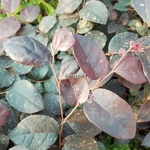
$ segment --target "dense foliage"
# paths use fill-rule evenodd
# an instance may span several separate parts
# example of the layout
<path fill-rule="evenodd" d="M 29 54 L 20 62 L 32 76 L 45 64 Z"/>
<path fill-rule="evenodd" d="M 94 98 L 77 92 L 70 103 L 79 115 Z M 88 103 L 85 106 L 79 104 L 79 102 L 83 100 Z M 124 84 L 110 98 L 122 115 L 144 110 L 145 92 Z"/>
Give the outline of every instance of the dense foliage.
<path fill-rule="evenodd" d="M 150 83 L 150 44 L 149 27 L 150 21 L 149 4 L 148 0 L 111 0 L 61 0 L 57 1 L 53 0 L 1 0 L 0 29 L 0 133 L 0 149 L 5 150 L 15 150 L 19 149 L 26 150 L 125 150 L 149 149 L 150 145 L 150 138 L 149 127 L 150 117 L 149 113 L 150 107 Z"/>

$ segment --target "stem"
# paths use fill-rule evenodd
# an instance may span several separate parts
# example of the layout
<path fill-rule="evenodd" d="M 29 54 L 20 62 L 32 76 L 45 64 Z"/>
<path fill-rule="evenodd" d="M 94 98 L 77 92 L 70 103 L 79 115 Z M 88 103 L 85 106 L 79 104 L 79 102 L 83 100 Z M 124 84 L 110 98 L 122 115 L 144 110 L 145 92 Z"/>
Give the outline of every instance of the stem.
<path fill-rule="evenodd" d="M 129 54 L 130 50 L 132 50 L 133 46 L 131 47 L 123 54 L 119 60 L 115 65 L 114 67 L 103 79 L 99 81 L 99 83 L 95 85 L 92 89 L 92 91 L 100 87 L 99 84 L 100 83 L 106 79 L 108 77 L 115 72 L 115 70 L 117 67 L 127 54 L 128 52 Z"/>
<path fill-rule="evenodd" d="M 77 101 L 76 105 L 66 118 L 62 121 L 60 130 L 59 135 L 59 150 L 61 150 L 62 142 L 61 143 L 61 138 L 63 127 L 67 120 L 73 113 L 77 108 L 79 105 L 80 107 L 80 103 L 78 102 Z"/>

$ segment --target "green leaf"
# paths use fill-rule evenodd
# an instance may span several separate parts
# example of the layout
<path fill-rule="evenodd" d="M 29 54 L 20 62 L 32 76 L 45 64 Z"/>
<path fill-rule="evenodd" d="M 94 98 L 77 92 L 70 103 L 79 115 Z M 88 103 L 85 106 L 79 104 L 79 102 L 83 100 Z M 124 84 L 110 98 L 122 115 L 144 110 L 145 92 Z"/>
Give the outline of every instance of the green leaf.
<path fill-rule="evenodd" d="M 33 84 L 26 80 L 20 80 L 15 83 L 11 89 L 6 92 L 6 98 L 9 103 L 16 109 L 21 112 L 28 113 L 34 113 L 40 111 L 44 109 L 42 98 L 42 97 L 38 91 L 33 85 Z"/>
<path fill-rule="evenodd" d="M 54 8 L 49 4 L 43 1 L 42 0 L 42 4 L 47 15 L 51 16 L 51 14 L 52 16 L 54 12 Z"/>
<path fill-rule="evenodd" d="M 59 95 L 53 94 L 45 94 L 43 99 L 45 108 L 46 108 L 46 111 L 48 111 L 54 114 L 59 115 L 61 114 L 60 110 L 59 99 Z M 63 111 L 66 107 L 66 104 L 63 100 L 62 105 Z M 43 111 L 45 111 L 44 109 Z"/>
<path fill-rule="evenodd" d="M 48 38 L 41 34 L 37 34 L 35 37 L 35 39 L 41 43 L 45 46 L 47 46 L 48 40 Z"/>
<path fill-rule="evenodd" d="M 48 80 L 44 82 L 44 86 L 47 92 L 49 93 L 58 94 L 58 93 L 55 80 L 54 76 L 50 76 L 52 77 Z"/>
<path fill-rule="evenodd" d="M 5 69 L 0 69 L 0 88 L 9 87 L 14 81 L 15 80 L 15 76 L 11 74 Z"/>
<path fill-rule="evenodd" d="M 91 22 L 87 20 L 80 20 L 77 25 L 77 32 L 80 34 L 84 34 L 91 30 L 94 26 L 95 25 Z"/>
<path fill-rule="evenodd" d="M 140 34 L 138 35 L 145 36 L 148 32 L 148 28 L 145 26 L 139 26 L 141 27 L 136 27 L 136 31 Z"/>
<path fill-rule="evenodd" d="M 123 6 L 122 4 L 118 2 L 116 3 L 115 4 L 113 8 L 120 11 L 127 11 L 127 9 L 124 4 Z"/>
<path fill-rule="evenodd" d="M 16 74 L 21 75 L 29 73 L 32 69 L 33 67 L 32 66 L 28 66 L 20 64 L 21 63 L 14 62 L 13 67 L 13 69 Z"/>
<path fill-rule="evenodd" d="M 43 93 L 44 91 L 43 85 L 39 82 L 38 82 L 34 85 L 40 93 Z"/>
<path fill-rule="evenodd" d="M 125 33 L 120 33 L 114 36 L 110 41 L 108 46 L 109 52 L 117 52 L 121 49 L 119 48 L 125 48 L 123 49 L 128 50 L 129 46 L 130 48 L 130 43 L 131 41 L 135 41 L 138 37 L 138 35 L 134 33 L 128 32 L 123 32 Z"/>
<path fill-rule="evenodd" d="M 38 80 L 43 79 L 46 75 L 48 71 L 48 66 L 46 65 L 44 66 L 43 66 L 39 68 L 33 68 L 31 72 L 33 76 L 34 79 Z"/>
<path fill-rule="evenodd" d="M 32 150 L 30 148 L 23 145 L 17 145 L 19 146 L 15 146 L 9 149 L 10 150 Z"/>
<path fill-rule="evenodd" d="M 60 26 L 65 27 L 72 25 L 72 24 L 77 22 L 79 20 L 78 15 L 78 13 L 73 13 L 75 14 L 71 14 L 69 15 L 67 14 L 63 14 L 59 16 L 59 22 Z"/>
<path fill-rule="evenodd" d="M 62 150 L 98 150 L 98 146 L 96 142 L 93 138 L 85 137 L 80 136 L 76 134 L 74 134 L 69 136 L 68 136 L 64 138 L 63 142 L 63 146 Z"/>
<path fill-rule="evenodd" d="M 58 5 L 56 9 L 56 14 L 72 14 L 79 6 L 82 2 L 82 0 L 59 0 Z"/>
<path fill-rule="evenodd" d="M 57 122 L 52 118 L 47 116 L 41 115 L 31 115 L 22 120 L 8 135 L 11 140 L 17 145 L 25 145 L 29 147 L 34 150 L 44 150 L 48 149 L 51 145 L 53 145 L 57 138 L 58 134 L 59 127 Z"/>
<path fill-rule="evenodd" d="M 119 0 L 119 2 L 121 5 L 128 6 L 131 4 L 131 0 Z"/>
<path fill-rule="evenodd" d="M 9 59 L 11 58 L 5 55 L 1 55 L 0 58 L 0 67 L 3 68 L 9 68 L 13 66 L 13 60 L 11 59 Z"/>
<path fill-rule="evenodd" d="M 85 34 L 85 36 L 92 40 L 102 49 L 105 45 L 107 40 L 107 36 L 103 33 L 97 30 L 91 30 L 93 31 L 89 31 L 89 32 Z"/>
<path fill-rule="evenodd" d="M 86 2 L 85 5 L 79 12 L 80 17 L 86 20 L 88 20 L 92 22 L 103 24 L 106 24 L 107 23 L 108 13 L 106 6 L 101 2 L 99 1 L 88 1 L 90 2 Z"/>
<path fill-rule="evenodd" d="M 9 140 L 8 136 L 4 135 L 5 134 L 0 134 L 0 150 L 7 150 L 9 145 Z"/>

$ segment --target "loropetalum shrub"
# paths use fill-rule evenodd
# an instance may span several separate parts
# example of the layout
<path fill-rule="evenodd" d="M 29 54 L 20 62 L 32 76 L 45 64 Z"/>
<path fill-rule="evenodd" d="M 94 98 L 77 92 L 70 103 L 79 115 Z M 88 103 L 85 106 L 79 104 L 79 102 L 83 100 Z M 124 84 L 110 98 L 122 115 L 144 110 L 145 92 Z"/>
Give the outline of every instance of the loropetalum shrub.
<path fill-rule="evenodd" d="M 150 51 L 149 47 L 150 43 L 150 36 L 144 36 L 139 38 L 137 34 L 132 32 L 123 32 L 116 35 L 109 41 L 107 57 L 102 49 L 105 45 L 106 41 L 106 36 L 102 32 L 95 30 L 89 31 L 94 27 L 94 23 L 106 25 L 108 17 L 110 21 L 114 21 L 118 18 L 116 12 L 112 7 L 106 8 L 106 2 L 94 1 L 81 2 L 83 0 L 69 1 L 60 0 L 55 12 L 59 17 L 59 24 L 56 24 L 57 20 L 57 16 L 43 16 L 37 28 L 28 23 L 34 21 L 40 12 L 40 7 L 29 5 L 21 10 L 20 15 L 23 22 L 27 24 L 21 27 L 21 23 L 13 14 L 19 5 L 20 1 L 12 0 L 8 4 L 6 0 L 1 0 L 1 4 L 4 12 L 11 13 L 12 16 L 4 18 L 0 22 L 0 50 L 1 54 L 0 59 L 0 86 L 1 90 L 0 111 L 0 131 L 1 147 L 3 150 L 7 149 L 9 143 L 9 139 L 16 145 L 9 150 L 23 149 L 24 150 L 48 150 L 61 149 L 66 150 L 75 149 L 100 150 L 99 142 L 94 139 L 95 136 L 104 132 L 113 137 L 120 140 L 129 140 L 134 138 L 137 130 L 136 126 L 150 121 L 149 111 L 150 107 L 149 94 L 150 71 Z M 140 107 L 136 118 L 133 112 L 130 103 L 117 91 L 109 90 L 107 83 L 111 80 L 115 85 L 116 79 L 134 95 L 135 91 L 139 91 L 144 83 L 144 88 L 139 92 L 143 92 L 143 96 L 138 102 Z M 125 26 L 128 22 L 129 18 L 127 13 L 123 13 L 119 18 L 118 23 L 112 23 L 107 26 L 108 33 L 116 32 L 120 26 Z M 140 9 L 148 5 L 146 0 L 138 4 L 136 0 L 132 0 L 133 6 L 144 20 L 149 24 L 149 15 L 145 16 Z M 114 8 L 122 8 L 126 9 L 130 4 L 120 1 L 114 4 Z M 142 144 L 146 146 L 150 146 L 149 138 L 150 138 L 149 132 L 144 139 Z M 76 33 L 68 26 L 78 21 Z M 140 34 L 145 33 L 135 26 L 135 30 Z M 80 11 L 74 12 L 79 7 Z M 78 16 L 83 19 L 80 21 Z"/>

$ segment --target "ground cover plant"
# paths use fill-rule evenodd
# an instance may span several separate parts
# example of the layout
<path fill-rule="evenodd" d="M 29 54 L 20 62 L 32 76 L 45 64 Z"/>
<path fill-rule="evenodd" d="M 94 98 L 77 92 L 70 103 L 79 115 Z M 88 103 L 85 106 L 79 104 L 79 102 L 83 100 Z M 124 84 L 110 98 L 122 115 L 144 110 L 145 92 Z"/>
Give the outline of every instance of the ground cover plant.
<path fill-rule="evenodd" d="M 140 150 L 149 149 L 150 145 L 150 137 L 149 128 L 150 114 L 149 116 L 150 104 L 149 92 L 150 86 L 150 43 L 149 28 L 150 20 L 148 0 L 143 0 L 139 2 L 138 0 L 81 0 L 61 0 L 57 1 L 33 0 L 1 0 L 0 29 L 0 130 L 0 149 L 5 150 L 15 150 L 19 149 L 28 150 L 111 150 Z"/>

